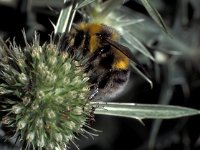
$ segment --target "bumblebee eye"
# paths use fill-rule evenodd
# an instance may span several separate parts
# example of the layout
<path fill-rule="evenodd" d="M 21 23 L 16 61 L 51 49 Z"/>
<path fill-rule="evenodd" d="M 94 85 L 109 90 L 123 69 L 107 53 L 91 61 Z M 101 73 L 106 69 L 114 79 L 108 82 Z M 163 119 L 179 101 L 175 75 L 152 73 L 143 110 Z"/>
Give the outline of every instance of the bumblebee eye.
<path fill-rule="evenodd" d="M 102 48 L 97 50 L 98 51 L 98 55 L 100 55 L 105 52 L 105 50 L 103 46 Z"/>
<path fill-rule="evenodd" d="M 108 52 L 110 50 L 110 46 L 109 45 L 105 45 L 102 47 L 101 48 L 99 51 L 99 54 L 102 54 Z"/>

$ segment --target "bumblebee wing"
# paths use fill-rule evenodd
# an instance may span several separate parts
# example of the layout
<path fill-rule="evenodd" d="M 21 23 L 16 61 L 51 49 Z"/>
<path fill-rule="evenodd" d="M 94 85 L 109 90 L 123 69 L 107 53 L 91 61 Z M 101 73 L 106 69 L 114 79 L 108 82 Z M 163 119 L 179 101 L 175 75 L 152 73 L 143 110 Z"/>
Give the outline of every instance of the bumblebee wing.
<path fill-rule="evenodd" d="M 128 57 L 131 61 L 131 63 L 130 64 L 132 69 L 133 69 L 138 73 L 146 80 L 149 82 L 151 87 L 152 87 L 152 80 L 151 82 L 150 77 L 149 75 L 142 65 L 133 54 L 129 48 L 119 43 L 108 38 L 105 39 L 107 43 L 108 43 L 115 48 L 121 52 Z"/>
<path fill-rule="evenodd" d="M 120 51 L 130 59 L 136 63 L 139 64 L 139 62 L 136 58 L 131 52 L 131 50 L 127 47 L 119 43 L 108 38 L 104 39 L 111 45 Z"/>

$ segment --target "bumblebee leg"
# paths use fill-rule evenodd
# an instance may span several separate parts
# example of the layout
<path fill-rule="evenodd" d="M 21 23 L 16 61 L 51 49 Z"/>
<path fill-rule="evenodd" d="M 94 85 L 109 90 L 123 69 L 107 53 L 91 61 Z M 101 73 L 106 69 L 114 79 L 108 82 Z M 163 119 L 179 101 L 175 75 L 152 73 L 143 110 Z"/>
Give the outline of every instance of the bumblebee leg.
<path fill-rule="evenodd" d="M 99 90 L 97 86 L 92 92 L 92 93 L 89 97 L 88 99 L 90 100 L 94 99 L 94 97 L 98 94 Z"/>

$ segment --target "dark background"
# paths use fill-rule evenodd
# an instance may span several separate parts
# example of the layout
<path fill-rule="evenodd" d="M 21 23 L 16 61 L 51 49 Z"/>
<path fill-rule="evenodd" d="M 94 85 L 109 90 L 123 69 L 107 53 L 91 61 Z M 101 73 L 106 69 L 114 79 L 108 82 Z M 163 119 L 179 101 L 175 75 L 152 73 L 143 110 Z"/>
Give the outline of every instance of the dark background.
<path fill-rule="evenodd" d="M 185 150 L 196 150 L 200 149 L 200 117 L 196 116 L 177 119 L 165 120 L 160 122 L 160 127 L 157 134 L 153 130 L 155 124 L 155 120 L 143 120 L 144 124 L 140 123 L 138 120 L 117 117 L 101 116 L 95 116 L 96 121 L 92 123 L 92 127 L 101 131 L 98 137 L 90 138 L 86 139 L 82 137 L 77 142 L 81 150 L 145 150 L 149 149 L 168 150 L 176 149 Z M 150 39 L 152 48 L 150 50 L 154 55 L 160 48 L 167 59 L 165 63 L 156 64 L 152 63 L 152 67 L 148 68 L 154 83 L 154 88 L 150 89 L 149 85 L 142 80 L 137 74 L 132 73 L 129 85 L 125 93 L 113 101 L 144 103 L 153 104 L 162 103 L 200 109 L 200 101 L 199 59 L 198 55 L 193 60 L 193 57 L 175 57 L 175 63 L 173 56 L 167 51 L 174 50 L 181 51 L 181 46 L 173 45 L 170 42 L 160 39 L 159 36 L 154 39 Z M 40 33 L 42 43 L 49 40 L 49 36 L 53 31 L 53 27 L 50 22 L 50 20 L 55 23 L 58 17 L 60 9 L 62 8 L 62 0 L 52 1 L 54 0 L 10 0 L 6 1 L 0 0 L 0 36 L 5 40 L 14 38 L 17 43 L 23 46 L 22 29 L 25 29 L 28 41 L 30 42 L 36 30 Z M 196 49 L 198 54 L 199 46 L 200 32 L 199 28 L 200 22 L 200 4 L 199 0 L 154 0 L 152 4 L 156 7 L 165 21 L 171 32 L 180 42 L 188 47 L 188 52 Z M 150 17 L 139 1 L 130 0 L 124 4 L 133 10 L 143 14 L 147 17 Z M 3 142 L 1 139 L 0 145 L 0 149 L 8 150 L 12 148 L 14 141 Z M 159 68 L 159 81 L 156 77 L 156 72 Z M 182 82 L 177 82 L 177 79 L 183 78 Z M 2 136 L 4 131 L 0 129 L 0 136 Z M 146 45 L 149 41 L 143 41 Z M 180 75 L 177 75 L 177 70 L 179 71 Z M 149 32 L 147 36 L 152 36 Z M 170 68 L 175 67 L 175 71 Z M 161 29 L 155 25 L 155 28 Z M 152 134 L 155 138 L 151 138 Z"/>

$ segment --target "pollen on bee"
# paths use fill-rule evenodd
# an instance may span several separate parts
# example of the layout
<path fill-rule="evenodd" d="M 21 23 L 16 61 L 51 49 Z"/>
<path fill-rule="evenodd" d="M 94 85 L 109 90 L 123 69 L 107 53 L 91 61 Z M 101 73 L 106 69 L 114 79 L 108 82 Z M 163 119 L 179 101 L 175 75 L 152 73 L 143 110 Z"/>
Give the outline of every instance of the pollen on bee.
<path fill-rule="evenodd" d="M 123 69 L 128 69 L 129 64 L 128 60 L 124 59 L 120 60 L 115 60 L 117 61 L 113 63 L 112 67 L 115 69 L 120 69 L 125 70 Z"/>
<path fill-rule="evenodd" d="M 113 68 L 116 69 L 121 69 L 123 70 L 126 69 L 124 70 L 128 69 L 129 63 L 129 58 L 126 56 L 121 52 L 117 50 L 114 50 L 115 56 L 115 60 L 113 64 L 112 65 Z"/>

